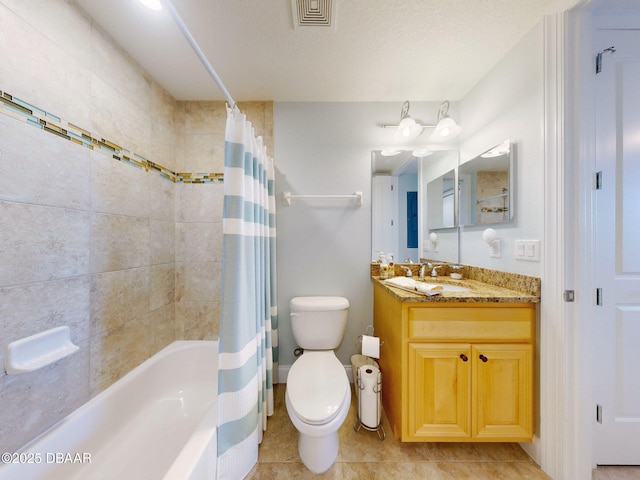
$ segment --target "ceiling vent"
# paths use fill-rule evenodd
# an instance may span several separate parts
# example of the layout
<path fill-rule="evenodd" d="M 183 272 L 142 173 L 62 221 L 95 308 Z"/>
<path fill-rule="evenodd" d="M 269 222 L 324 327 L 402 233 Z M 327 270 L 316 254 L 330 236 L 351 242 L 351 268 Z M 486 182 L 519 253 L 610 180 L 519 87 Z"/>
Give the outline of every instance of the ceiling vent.
<path fill-rule="evenodd" d="M 305 27 L 323 27 L 333 29 L 335 25 L 335 8 L 336 0 L 291 0 L 294 28 L 297 29 Z"/>

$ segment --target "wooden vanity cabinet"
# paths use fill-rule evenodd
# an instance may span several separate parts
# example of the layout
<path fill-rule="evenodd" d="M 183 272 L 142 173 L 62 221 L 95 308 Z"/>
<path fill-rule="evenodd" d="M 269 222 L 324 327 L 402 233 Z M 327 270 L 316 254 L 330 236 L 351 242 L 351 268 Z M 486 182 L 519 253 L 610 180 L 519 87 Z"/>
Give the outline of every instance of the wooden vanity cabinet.
<path fill-rule="evenodd" d="M 410 302 L 398 300 L 381 285 L 374 284 L 374 325 L 376 334 L 384 343 L 379 361 L 383 379 L 382 402 L 395 436 L 404 441 L 500 442 L 509 441 L 527 442 L 532 440 L 534 411 L 534 371 L 535 303 L 506 303 Z"/>

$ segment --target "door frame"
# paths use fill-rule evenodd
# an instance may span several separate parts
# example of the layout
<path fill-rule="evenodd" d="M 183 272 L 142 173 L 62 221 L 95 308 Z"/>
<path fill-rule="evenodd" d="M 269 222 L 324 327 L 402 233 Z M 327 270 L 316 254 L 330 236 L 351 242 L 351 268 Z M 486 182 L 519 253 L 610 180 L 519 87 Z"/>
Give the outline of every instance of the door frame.
<path fill-rule="evenodd" d="M 558 326 L 563 342 L 557 342 L 556 358 L 564 360 L 564 367 L 557 369 L 552 377 L 542 381 L 542 385 L 551 388 L 554 380 L 561 387 L 556 392 L 555 406 L 560 409 L 548 419 L 542 419 L 541 425 L 556 421 L 556 436 L 545 437 L 541 464 L 544 470 L 556 479 L 591 478 L 591 472 L 595 465 L 593 434 L 596 413 L 593 391 L 593 364 L 591 351 L 596 339 L 593 333 L 593 314 L 596 273 L 593 258 L 595 250 L 594 189 L 595 155 L 595 55 L 593 51 L 593 33 L 596 28 L 640 28 L 640 10 L 636 15 L 614 14 L 594 18 L 593 9 L 606 9 L 606 0 L 595 5 L 589 0 L 582 0 L 575 8 L 555 18 L 564 24 L 557 29 L 561 36 L 555 44 L 555 55 L 561 57 L 563 76 L 559 89 L 564 101 L 558 103 L 557 142 L 563 144 L 563 154 L 557 159 L 564 176 L 557 185 L 564 188 L 562 209 L 569 213 L 562 223 L 545 220 L 545 232 L 556 227 L 565 232 L 557 235 L 563 246 L 556 268 L 561 265 L 565 272 L 563 289 L 575 290 L 575 302 L 558 304 Z M 552 132 L 554 124 L 547 115 L 545 124 L 547 132 Z M 548 258 L 544 266 L 545 274 L 551 274 L 552 267 Z M 554 167 L 548 163 L 551 158 L 545 158 L 545 169 Z"/>

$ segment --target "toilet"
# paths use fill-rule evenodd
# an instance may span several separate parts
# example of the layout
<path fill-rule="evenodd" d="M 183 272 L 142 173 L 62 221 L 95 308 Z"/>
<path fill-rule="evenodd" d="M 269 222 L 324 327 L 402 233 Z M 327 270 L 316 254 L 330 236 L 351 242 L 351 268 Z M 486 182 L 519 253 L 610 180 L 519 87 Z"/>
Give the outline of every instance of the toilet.
<path fill-rule="evenodd" d="M 291 366 L 287 378 L 285 401 L 288 415 L 299 433 L 298 449 L 301 460 L 308 469 L 314 473 L 323 473 L 331 467 L 337 458 L 339 447 L 338 431 L 345 419 L 349 410 L 351 401 L 351 390 L 345 368 L 333 352 L 341 343 L 346 329 L 349 305 L 349 301 L 344 297 L 322 296 L 294 297 L 290 302 L 291 322 L 294 337 L 304 352 Z"/>

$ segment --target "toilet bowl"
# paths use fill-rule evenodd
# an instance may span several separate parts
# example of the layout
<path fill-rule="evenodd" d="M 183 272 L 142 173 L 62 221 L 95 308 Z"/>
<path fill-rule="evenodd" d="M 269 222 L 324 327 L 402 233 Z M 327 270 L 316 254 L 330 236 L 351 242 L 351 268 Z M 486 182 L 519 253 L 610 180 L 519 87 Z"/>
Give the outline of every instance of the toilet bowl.
<path fill-rule="evenodd" d="M 339 449 L 339 439 L 338 432 L 348 413 L 351 401 L 351 391 L 345 368 L 332 351 L 341 343 L 346 328 L 348 304 L 347 299 L 340 297 L 296 297 L 290 302 L 292 327 L 296 341 L 305 351 L 293 364 L 288 372 L 285 401 L 289 417 L 299 433 L 298 449 L 301 460 L 308 469 L 314 473 L 322 473 L 328 470 L 336 460 Z"/>

